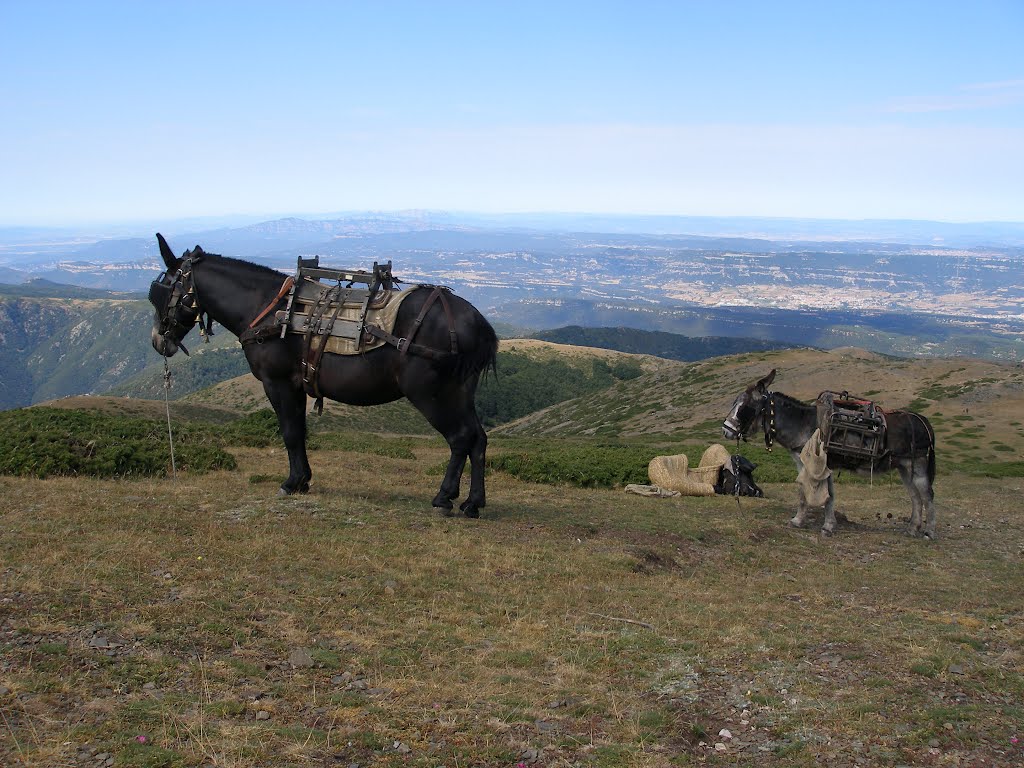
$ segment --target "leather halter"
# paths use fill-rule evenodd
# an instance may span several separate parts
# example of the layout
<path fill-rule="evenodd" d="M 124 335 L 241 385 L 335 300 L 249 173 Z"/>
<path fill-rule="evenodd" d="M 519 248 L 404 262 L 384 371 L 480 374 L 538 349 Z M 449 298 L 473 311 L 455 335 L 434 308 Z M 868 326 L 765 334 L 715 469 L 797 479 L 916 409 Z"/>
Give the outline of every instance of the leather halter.
<path fill-rule="evenodd" d="M 212 335 L 212 319 L 207 312 L 205 325 L 202 318 L 204 311 L 200 305 L 198 295 L 193 276 L 194 265 L 201 261 L 204 254 L 186 255 L 173 277 L 166 272 L 161 273 L 151 284 L 149 292 L 149 300 L 158 311 L 159 331 L 161 336 L 172 341 L 188 356 L 188 351 L 181 341 L 197 322 L 199 325 L 201 334 L 206 340 Z M 190 322 L 183 322 L 181 318 L 182 309 L 192 316 Z M 180 338 L 174 338 L 175 333 L 180 331 Z"/>

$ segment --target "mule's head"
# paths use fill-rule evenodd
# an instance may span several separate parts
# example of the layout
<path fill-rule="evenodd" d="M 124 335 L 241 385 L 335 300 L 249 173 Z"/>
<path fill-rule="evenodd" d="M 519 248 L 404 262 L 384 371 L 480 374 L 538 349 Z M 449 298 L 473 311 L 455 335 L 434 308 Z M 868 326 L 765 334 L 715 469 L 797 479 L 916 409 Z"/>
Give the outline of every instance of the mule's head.
<path fill-rule="evenodd" d="M 769 394 L 768 388 L 776 376 L 776 370 L 772 369 L 768 375 L 747 387 L 741 394 L 736 397 L 723 424 L 723 434 L 726 439 L 745 439 L 755 428 L 762 409 L 763 401 Z"/>
<path fill-rule="evenodd" d="M 198 322 L 201 313 L 196 296 L 191 267 L 205 254 L 198 245 L 191 251 L 186 251 L 181 258 L 176 258 L 163 236 L 158 233 L 157 237 L 161 255 L 166 268 L 150 285 L 149 298 L 155 309 L 154 323 L 151 333 L 151 341 L 155 350 L 165 357 L 172 357 L 180 348 L 187 356 L 188 352 L 182 342 L 184 338 Z"/>

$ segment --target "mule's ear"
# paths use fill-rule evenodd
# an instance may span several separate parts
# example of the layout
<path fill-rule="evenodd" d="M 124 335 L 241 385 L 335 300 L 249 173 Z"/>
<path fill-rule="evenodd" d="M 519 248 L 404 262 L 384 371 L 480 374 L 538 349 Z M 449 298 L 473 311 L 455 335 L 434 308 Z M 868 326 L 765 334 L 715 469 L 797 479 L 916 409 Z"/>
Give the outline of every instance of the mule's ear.
<path fill-rule="evenodd" d="M 158 233 L 156 235 L 159 246 L 160 254 L 168 270 L 172 271 L 176 269 L 178 265 L 178 261 L 162 234 Z"/>
<path fill-rule="evenodd" d="M 201 254 L 205 253 L 204 252 L 200 245 L 197 244 L 191 252 L 193 256 Z"/>
<path fill-rule="evenodd" d="M 768 375 L 757 382 L 756 387 L 758 389 L 764 391 L 769 387 L 774 380 L 776 375 L 776 369 L 772 369 Z"/>

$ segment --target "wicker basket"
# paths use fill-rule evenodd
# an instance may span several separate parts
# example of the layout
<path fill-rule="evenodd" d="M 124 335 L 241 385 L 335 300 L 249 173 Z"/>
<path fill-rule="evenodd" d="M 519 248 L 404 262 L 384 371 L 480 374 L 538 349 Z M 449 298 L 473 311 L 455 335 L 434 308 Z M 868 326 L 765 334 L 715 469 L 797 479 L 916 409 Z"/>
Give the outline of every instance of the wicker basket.
<path fill-rule="evenodd" d="M 708 496 L 715 494 L 714 486 L 718 479 L 720 468 L 732 460 L 728 450 L 719 444 L 712 444 L 704 453 L 698 467 L 689 468 L 686 454 L 656 457 L 649 463 L 648 473 L 651 483 L 666 489 L 678 491 L 683 495 Z"/>
<path fill-rule="evenodd" d="M 649 463 L 648 472 L 651 483 L 660 487 L 678 491 L 683 495 L 698 496 L 710 496 L 715 494 L 713 484 L 717 479 L 718 467 L 697 468 L 689 469 L 686 454 L 669 456 L 657 456 Z"/>

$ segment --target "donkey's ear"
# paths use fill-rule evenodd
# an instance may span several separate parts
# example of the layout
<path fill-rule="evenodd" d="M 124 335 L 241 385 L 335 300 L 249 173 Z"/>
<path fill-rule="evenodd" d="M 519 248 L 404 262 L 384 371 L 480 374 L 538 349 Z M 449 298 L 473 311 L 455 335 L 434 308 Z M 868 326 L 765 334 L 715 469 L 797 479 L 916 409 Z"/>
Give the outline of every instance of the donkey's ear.
<path fill-rule="evenodd" d="M 168 270 L 172 271 L 178 267 L 178 260 L 163 236 L 158 232 L 156 236 L 159 246 L 160 254 Z"/>
<path fill-rule="evenodd" d="M 772 369 L 770 373 L 765 377 L 759 380 L 756 384 L 756 388 L 765 392 L 774 380 L 776 375 L 776 369 Z"/>

